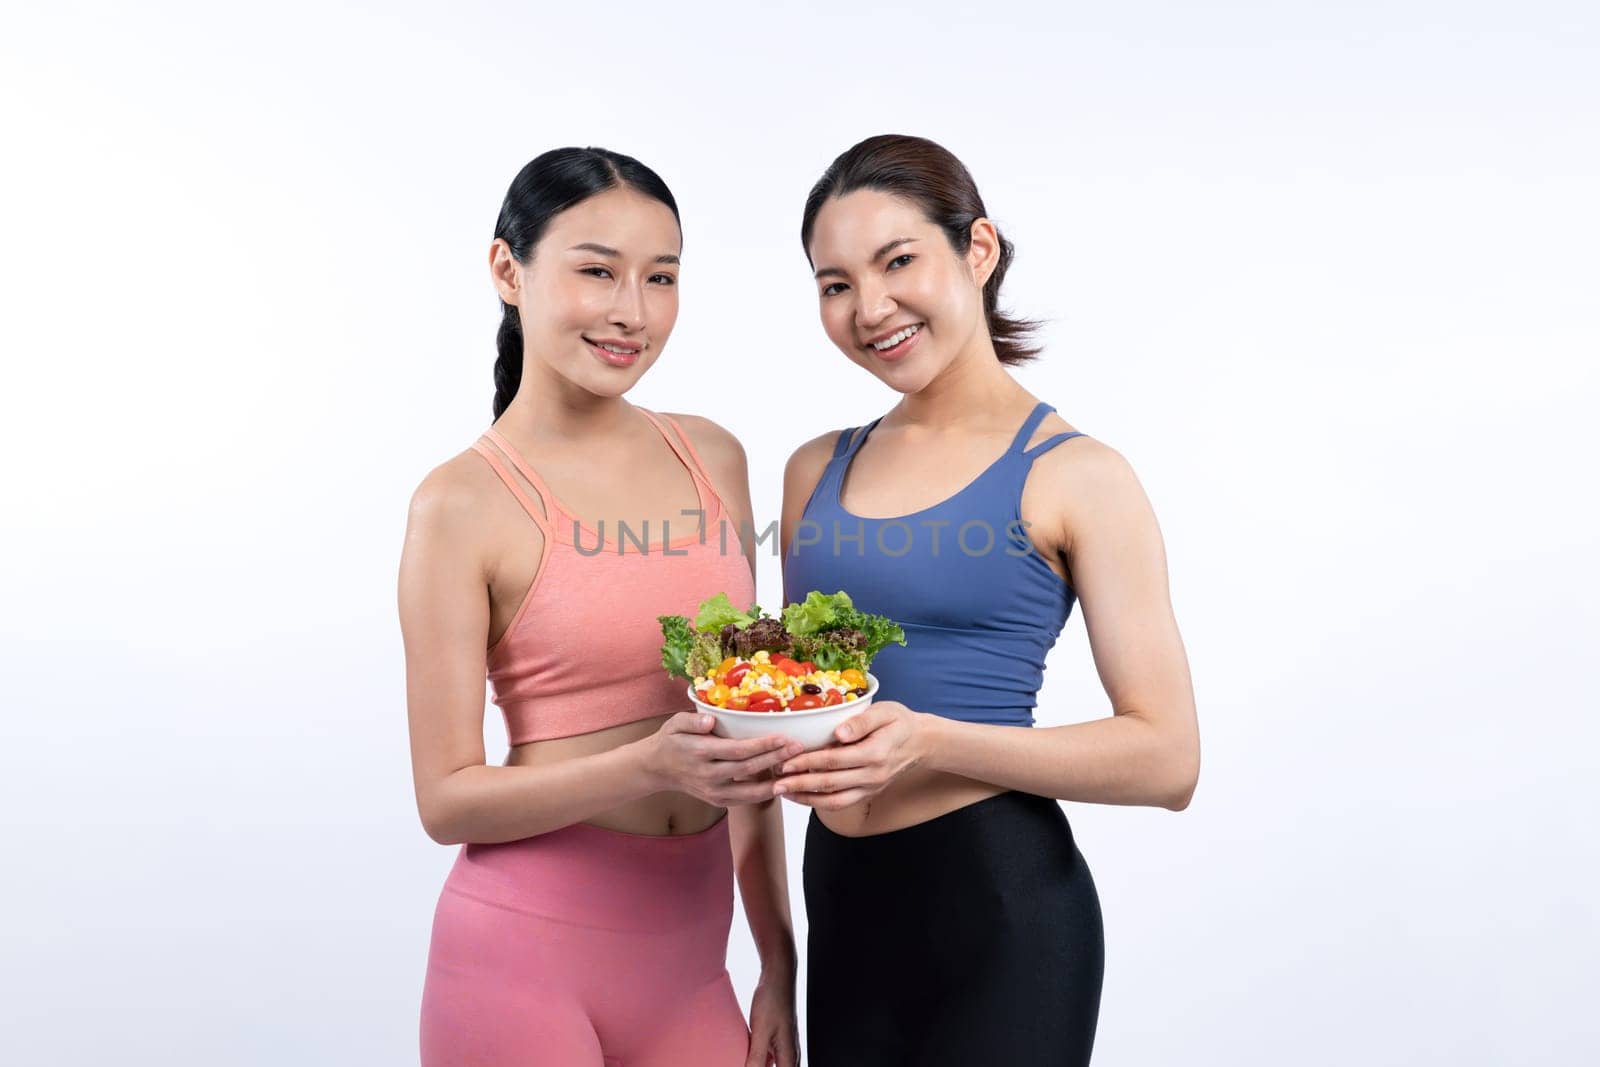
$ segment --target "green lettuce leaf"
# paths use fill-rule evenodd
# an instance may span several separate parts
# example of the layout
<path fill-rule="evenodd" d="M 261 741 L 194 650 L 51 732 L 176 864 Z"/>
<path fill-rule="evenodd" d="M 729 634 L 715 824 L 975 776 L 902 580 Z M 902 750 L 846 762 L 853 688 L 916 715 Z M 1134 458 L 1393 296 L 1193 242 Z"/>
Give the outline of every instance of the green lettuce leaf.
<path fill-rule="evenodd" d="M 662 629 L 664 640 L 661 663 L 671 676 L 682 677 L 692 680 L 694 676 L 688 669 L 688 659 L 695 646 L 695 636 L 686 617 L 675 615 L 657 616 Z"/>
<path fill-rule="evenodd" d="M 720 640 L 716 634 L 703 633 L 695 635 L 694 642 L 686 661 L 686 668 L 690 678 L 708 675 L 725 659 Z"/>
<path fill-rule="evenodd" d="M 890 643 L 907 644 L 903 628 L 886 617 L 863 612 L 855 608 L 850 597 L 841 590 L 829 596 L 812 590 L 803 602 L 786 607 L 783 614 L 784 627 L 794 636 L 797 651 L 824 669 L 846 669 L 850 667 L 864 671 L 874 656 Z M 827 641 L 829 633 L 854 630 L 860 633 L 864 641 Z"/>
<path fill-rule="evenodd" d="M 868 666 L 868 658 L 864 649 L 858 649 L 844 645 L 830 639 L 828 634 L 816 634 L 796 637 L 793 642 L 793 651 L 796 658 L 814 663 L 821 670 L 839 670 L 854 669 L 865 672 Z"/>
<path fill-rule="evenodd" d="M 813 590 L 802 603 L 787 605 L 779 619 L 791 642 L 795 659 L 811 661 L 824 670 L 856 669 L 865 672 L 878 652 L 891 643 L 907 644 L 902 627 L 885 617 L 856 610 L 849 595 L 840 590 L 829 596 Z M 662 665 L 672 676 L 690 679 L 709 674 L 726 656 L 720 637 L 721 630 L 730 623 L 743 630 L 759 619 L 770 618 L 756 603 L 743 612 L 735 608 L 725 592 L 703 601 L 693 622 L 682 616 L 658 616 L 663 632 Z"/>
<path fill-rule="evenodd" d="M 864 653 L 868 662 L 890 642 L 904 646 L 907 641 L 902 627 L 886 617 L 864 613 L 851 608 L 847 613 L 841 615 L 843 627 L 858 630 L 866 636 L 866 647 Z"/>
<path fill-rule="evenodd" d="M 724 591 L 702 602 L 694 622 L 694 629 L 703 632 L 719 632 L 726 625 L 731 623 L 742 629 L 750 624 L 757 617 L 758 605 L 749 612 L 741 612 L 733 606 L 728 596 Z"/>
<path fill-rule="evenodd" d="M 849 595 L 840 590 L 831 596 L 812 590 L 803 602 L 787 605 L 782 614 L 782 621 L 786 630 L 793 635 L 800 636 L 814 634 L 829 628 L 834 628 L 840 612 L 854 610 Z"/>

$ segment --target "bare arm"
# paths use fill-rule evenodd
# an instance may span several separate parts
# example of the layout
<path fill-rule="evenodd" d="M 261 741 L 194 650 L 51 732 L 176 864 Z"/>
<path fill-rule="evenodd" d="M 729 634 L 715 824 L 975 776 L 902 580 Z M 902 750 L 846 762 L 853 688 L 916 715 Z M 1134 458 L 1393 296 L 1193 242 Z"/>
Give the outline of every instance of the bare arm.
<path fill-rule="evenodd" d="M 534 767 L 487 766 L 482 738 L 485 652 L 488 640 L 490 563 L 485 528 L 467 470 L 446 465 L 423 481 L 411 503 L 399 575 L 399 608 L 407 665 L 407 698 L 414 781 L 419 814 L 429 836 L 441 843 L 494 843 L 529 837 L 578 822 L 652 793 L 674 788 L 725 805 L 770 797 L 764 782 L 731 783 L 732 778 L 766 771 L 773 747 L 764 742 L 733 742 L 701 735 L 709 730 L 709 721 L 687 712 L 673 717 L 656 735 L 605 752 Z"/>
<path fill-rule="evenodd" d="M 767 1053 L 779 1067 L 796 1067 L 799 1061 L 798 1027 L 796 1006 L 797 954 L 788 893 L 783 819 L 780 801 L 770 795 L 767 801 L 731 809 L 729 814 L 735 872 L 747 921 L 761 961 L 761 972 L 750 1002 L 751 1044 L 745 1067 L 768 1067 Z M 762 780 L 760 788 L 770 791 L 771 781 Z"/>
<path fill-rule="evenodd" d="M 857 742 L 800 756 L 785 765 L 779 790 L 815 807 L 841 808 L 875 793 L 905 769 L 920 765 L 1004 787 L 1073 801 L 1185 808 L 1199 777 L 1199 743 L 1194 699 L 1186 657 L 1170 604 L 1164 548 L 1154 514 L 1131 468 L 1113 449 L 1085 440 L 1087 454 L 1056 466 L 1045 487 L 1067 502 L 1060 537 L 1082 607 L 1096 667 L 1111 704 L 1110 718 L 1041 730 L 973 724 L 915 711 L 893 702 L 877 702 L 846 725 Z"/>

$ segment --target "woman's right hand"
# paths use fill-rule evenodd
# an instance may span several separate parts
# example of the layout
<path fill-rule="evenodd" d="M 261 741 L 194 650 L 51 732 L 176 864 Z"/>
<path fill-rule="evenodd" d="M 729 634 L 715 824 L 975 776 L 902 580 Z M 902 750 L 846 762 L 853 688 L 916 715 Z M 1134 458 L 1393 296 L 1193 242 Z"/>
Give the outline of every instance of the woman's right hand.
<path fill-rule="evenodd" d="M 643 741 L 643 755 L 646 773 L 661 791 L 678 791 L 717 807 L 743 805 L 771 799 L 774 793 L 766 772 L 803 751 L 802 743 L 779 736 L 740 740 L 711 736 L 715 721 L 709 714 L 687 711 L 669 717 L 657 732 Z"/>

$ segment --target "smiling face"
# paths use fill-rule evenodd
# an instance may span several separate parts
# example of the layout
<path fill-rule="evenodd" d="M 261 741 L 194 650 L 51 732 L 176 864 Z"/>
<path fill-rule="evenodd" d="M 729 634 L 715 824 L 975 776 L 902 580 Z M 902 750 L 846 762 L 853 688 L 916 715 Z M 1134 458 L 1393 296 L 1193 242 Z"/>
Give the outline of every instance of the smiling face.
<path fill-rule="evenodd" d="M 982 287 L 993 269 L 996 246 L 990 239 L 994 228 L 984 219 L 974 225 L 971 249 L 958 254 L 940 228 L 928 220 L 915 202 L 873 189 L 861 189 L 827 201 L 817 213 L 808 251 L 814 265 L 823 327 L 834 344 L 852 360 L 901 393 L 918 392 L 958 358 L 993 354 L 984 314 Z"/>
<path fill-rule="evenodd" d="M 592 196 L 552 218 L 525 265 L 517 263 L 505 241 L 496 239 L 491 248 L 491 273 L 502 299 L 518 308 L 525 347 L 523 381 L 538 373 L 552 374 L 599 396 L 618 396 L 628 391 L 659 356 L 677 319 L 680 230 L 671 209 L 661 201 L 620 186 Z"/>

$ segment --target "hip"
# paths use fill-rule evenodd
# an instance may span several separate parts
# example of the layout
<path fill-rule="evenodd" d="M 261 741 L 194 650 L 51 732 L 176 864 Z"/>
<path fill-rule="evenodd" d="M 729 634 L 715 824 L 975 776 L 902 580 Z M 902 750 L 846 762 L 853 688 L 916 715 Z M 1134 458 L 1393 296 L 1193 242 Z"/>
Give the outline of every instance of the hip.
<path fill-rule="evenodd" d="M 1059 803 L 1049 798 L 1007 791 L 907 828 L 856 838 L 834 833 L 817 817 L 808 824 L 803 875 L 808 923 L 809 1052 L 813 1063 L 830 1067 L 953 1067 L 981 1063 L 1082 1065 L 1089 1063 L 1099 1006 L 1105 955 L 1103 922 L 1095 885 Z"/>
<path fill-rule="evenodd" d="M 869 921 L 884 921 L 883 910 L 899 913 L 892 921 L 912 925 L 952 915 L 951 908 L 969 908 L 976 921 L 1017 911 L 1063 908 L 1070 912 L 1098 914 L 1098 899 L 1089 867 L 1080 852 L 1067 817 L 1054 799 L 1013 791 L 1003 792 L 905 828 L 860 837 L 835 833 L 815 812 L 807 827 L 803 872 L 808 911 L 826 918 L 837 908 L 841 916 L 857 910 L 851 902 L 865 898 L 895 902 L 892 909 L 867 909 Z"/>
<path fill-rule="evenodd" d="M 581 823 L 519 841 L 462 847 L 440 893 L 433 917 L 423 1001 L 424 1046 L 451 1047 L 447 1062 L 459 1062 L 459 1042 L 501 1041 L 516 1045 L 491 1062 L 525 1062 L 548 1024 L 556 1035 L 573 1019 L 577 1028 L 611 1043 L 670 1024 L 676 1012 L 695 1012 L 703 995 L 716 1005 L 702 1009 L 742 1026 L 725 971 L 733 903 L 733 876 L 726 819 L 700 834 L 665 837 L 619 833 Z M 542 1050 L 558 1062 L 569 1062 L 568 1054 L 553 1047 Z"/>

